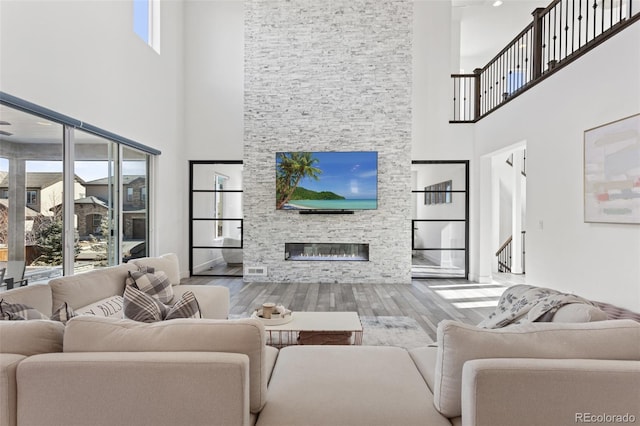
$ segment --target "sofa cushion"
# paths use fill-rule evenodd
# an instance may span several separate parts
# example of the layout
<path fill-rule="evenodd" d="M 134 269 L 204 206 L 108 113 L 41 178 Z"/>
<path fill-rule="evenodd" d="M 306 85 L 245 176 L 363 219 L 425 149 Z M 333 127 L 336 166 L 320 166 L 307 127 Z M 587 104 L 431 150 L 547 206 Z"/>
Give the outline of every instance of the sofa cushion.
<path fill-rule="evenodd" d="M 52 297 L 51 288 L 45 284 L 29 284 L 31 285 L 16 288 L 3 292 L 0 297 L 9 303 L 21 303 L 32 307 L 44 315 L 49 316 L 52 314 Z"/>
<path fill-rule="evenodd" d="M 431 391 L 433 392 L 435 381 L 435 373 L 437 354 L 437 346 L 427 346 L 409 350 L 410 355 Z"/>
<path fill-rule="evenodd" d="M 596 306 L 579 303 L 571 303 L 561 307 L 556 311 L 551 320 L 553 322 L 571 323 L 574 322 L 586 322 L 607 320 L 607 314 Z"/>
<path fill-rule="evenodd" d="M 437 332 L 438 350 L 436 362 L 434 398 L 434 406 L 447 417 L 461 416 L 461 385 L 462 367 L 466 361 L 474 359 L 497 358 L 596 359 L 631 360 L 640 360 L 640 324 L 630 320 L 603 321 L 584 323 L 533 323 L 501 329 L 485 329 L 449 320 L 439 323 Z"/>
<path fill-rule="evenodd" d="M 196 352 L 144 352 L 104 353 L 79 353 L 45 354 L 27 358 L 18 365 L 17 372 L 20 393 L 17 403 L 17 416 L 21 425 L 42 426 L 162 426 L 249 425 L 249 359 L 243 354 Z"/>
<path fill-rule="evenodd" d="M 27 320 L 48 319 L 48 317 L 30 306 L 20 303 L 9 303 L 3 299 L 0 299 L 0 320 Z"/>
<path fill-rule="evenodd" d="M 432 395 L 419 373 L 406 350 L 396 347 L 370 346 L 294 346 L 281 348 L 269 387 L 269 395 L 267 403 L 258 418 L 257 426 L 306 425 L 401 425 L 405 426 L 418 425 L 450 425 L 449 421 L 435 410 L 432 403 Z"/>
<path fill-rule="evenodd" d="M 197 351 L 240 353 L 246 354 L 249 358 L 250 372 L 250 403 L 252 412 L 259 412 L 266 401 L 267 382 L 271 371 L 267 371 L 265 335 L 264 325 L 257 319 L 222 320 L 198 319 L 181 319 L 152 323 L 142 323 L 124 319 L 120 320 L 109 318 L 78 316 L 68 321 L 64 335 L 64 352 L 88 352 Z"/>
<path fill-rule="evenodd" d="M 0 334 L 2 341 L 0 348 L 0 352 L 18 354 L 29 356 L 42 353 L 58 352 L 62 352 L 63 335 L 65 330 L 64 325 L 59 322 L 46 320 L 35 320 L 31 321 L 0 321 Z"/>
<path fill-rule="evenodd" d="M 172 253 L 168 253 L 157 257 L 150 257 L 133 259 L 128 263 L 141 267 L 150 267 L 154 268 L 155 272 L 162 271 L 166 274 L 172 285 L 180 285 L 180 271 L 178 258 L 176 254 Z"/>
<path fill-rule="evenodd" d="M 162 303 L 167 304 L 171 302 L 174 296 L 173 289 L 171 283 L 166 275 L 163 271 L 152 272 L 130 271 L 129 276 L 126 281 L 126 285 L 135 287 L 145 293 L 156 298 Z"/>
<path fill-rule="evenodd" d="M 124 291 L 125 281 L 129 271 L 138 269 L 137 266 L 129 264 L 122 264 L 122 265 L 93 270 L 83 273 L 75 275 L 56 278 L 49 281 L 52 295 L 52 305 L 49 309 L 55 309 L 60 306 L 66 301 L 71 308 L 78 312 L 79 308 L 85 307 L 94 303 L 116 295 L 121 296 Z"/>

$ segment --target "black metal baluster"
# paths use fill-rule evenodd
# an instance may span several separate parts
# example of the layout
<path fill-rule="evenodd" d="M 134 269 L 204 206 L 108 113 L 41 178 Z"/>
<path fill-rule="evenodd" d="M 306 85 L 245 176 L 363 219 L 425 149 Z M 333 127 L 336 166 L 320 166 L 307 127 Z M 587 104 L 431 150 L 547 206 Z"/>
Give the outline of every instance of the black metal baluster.
<path fill-rule="evenodd" d="M 578 50 L 580 49 L 581 45 L 581 41 L 582 35 L 581 31 L 582 25 L 582 0 L 579 0 L 579 6 L 578 25 Z"/>
<path fill-rule="evenodd" d="M 596 32 L 598 27 L 598 23 L 596 18 L 598 17 L 598 2 L 595 0 L 593 0 L 593 38 L 596 38 Z"/>
<path fill-rule="evenodd" d="M 569 15 L 568 7 L 569 5 L 568 1 L 565 1 L 565 24 L 564 28 L 565 48 L 565 56 L 566 58 L 569 54 L 568 47 L 568 33 L 569 27 L 568 23 Z"/>
<path fill-rule="evenodd" d="M 613 0 L 610 0 L 610 29 L 613 25 Z"/>
<path fill-rule="evenodd" d="M 554 21 L 553 26 L 553 56 L 550 61 L 555 67 L 555 62 L 557 59 L 556 49 L 557 39 L 557 6 L 553 8 Z"/>
<path fill-rule="evenodd" d="M 456 120 L 456 86 L 457 80 L 454 76 L 453 81 L 453 95 L 454 93 L 453 100 L 453 120 Z"/>
<path fill-rule="evenodd" d="M 575 50 L 575 30 L 576 26 L 575 11 L 575 0 L 572 0 L 572 29 L 571 27 L 572 33 L 572 54 Z"/>
<path fill-rule="evenodd" d="M 560 2 L 558 8 L 559 6 L 559 13 L 558 28 L 557 26 L 558 32 L 558 39 L 559 37 L 558 44 L 558 49 L 559 55 L 558 53 L 558 58 L 559 62 L 563 57 L 562 52 L 562 17 L 563 17 L 562 10 L 562 2 Z"/>

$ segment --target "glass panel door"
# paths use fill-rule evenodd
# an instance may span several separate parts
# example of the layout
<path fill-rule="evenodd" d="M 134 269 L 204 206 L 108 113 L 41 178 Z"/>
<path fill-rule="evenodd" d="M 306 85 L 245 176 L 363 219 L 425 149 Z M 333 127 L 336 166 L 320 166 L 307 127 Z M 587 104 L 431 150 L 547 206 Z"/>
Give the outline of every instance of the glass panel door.
<path fill-rule="evenodd" d="M 121 173 L 122 179 L 121 185 L 122 207 L 122 261 L 125 262 L 131 259 L 144 257 L 148 256 L 148 242 L 149 238 L 148 223 L 149 202 L 148 195 L 148 184 L 149 154 L 127 147 L 122 147 Z"/>
<path fill-rule="evenodd" d="M 0 104 L 0 268 L 6 268 L 4 279 L 13 278 L 12 284 L 17 283 L 24 278 L 29 283 L 44 281 L 63 274 L 63 126 L 43 118 L 14 109 Z M 8 288 L 8 283 L 4 283 L 4 288 Z"/>
<path fill-rule="evenodd" d="M 115 169 L 117 149 L 116 143 L 98 136 L 76 129 L 74 135 L 75 154 L 74 169 L 75 178 L 74 209 L 74 231 L 77 239 L 74 272 L 77 273 L 118 264 L 121 260 L 117 254 L 118 219 L 117 208 L 118 204 L 116 186 L 117 173 Z"/>
<path fill-rule="evenodd" d="M 469 180 L 468 161 L 413 161 L 412 166 L 412 278 L 468 278 L 468 184 Z"/>
<path fill-rule="evenodd" d="M 243 247 L 242 176 L 242 161 L 217 162 L 213 161 L 191 161 L 190 166 L 190 270 L 192 276 L 243 276 Z"/>

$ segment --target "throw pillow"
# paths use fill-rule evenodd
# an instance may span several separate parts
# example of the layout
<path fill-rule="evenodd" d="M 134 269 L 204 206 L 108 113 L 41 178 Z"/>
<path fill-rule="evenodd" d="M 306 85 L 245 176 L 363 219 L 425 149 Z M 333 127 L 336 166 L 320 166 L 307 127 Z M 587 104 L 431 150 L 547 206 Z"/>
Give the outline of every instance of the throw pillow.
<path fill-rule="evenodd" d="M 68 320 L 78 315 L 73 310 L 66 301 L 62 305 L 55 310 L 50 318 L 51 320 L 63 322 L 61 323 L 66 324 Z"/>
<path fill-rule="evenodd" d="M 574 322 L 586 322 L 607 320 L 607 314 L 596 306 L 578 303 L 570 303 L 572 304 L 567 304 L 559 308 L 554 314 L 551 320 L 553 322 L 571 323 Z"/>
<path fill-rule="evenodd" d="M 190 291 L 186 291 L 174 305 L 169 308 L 164 319 L 167 320 L 178 318 L 201 318 L 199 306 L 194 294 Z"/>
<path fill-rule="evenodd" d="M 640 359 L 640 323 L 630 320 L 603 321 L 582 323 L 533 323 L 499 329 L 485 329 L 445 319 L 438 324 L 437 333 L 438 348 L 436 362 L 434 390 L 434 405 L 439 412 L 449 418 L 461 416 L 462 369 L 465 362 L 472 359 L 505 358 L 587 359 L 635 360 Z"/>
<path fill-rule="evenodd" d="M 22 320 L 45 319 L 49 318 L 30 306 L 18 303 L 9 303 L 2 299 L 0 301 L 0 320 Z"/>
<path fill-rule="evenodd" d="M 138 271 L 129 271 L 129 277 L 126 283 L 129 287 L 132 285 L 143 292 L 158 299 L 160 302 L 165 304 L 170 303 L 174 296 L 173 289 L 171 283 L 163 271 L 158 271 L 153 273 Z"/>
<path fill-rule="evenodd" d="M 168 306 L 162 303 L 155 298 L 139 290 L 134 286 L 126 286 L 124 294 L 124 312 L 125 318 L 146 323 L 179 318 L 201 318 L 199 306 L 194 294 L 189 291 L 185 292 L 177 302 L 172 306 Z"/>
<path fill-rule="evenodd" d="M 150 257 L 133 259 L 129 262 L 139 267 L 142 266 L 153 267 L 157 271 L 163 271 L 169 279 L 172 285 L 180 285 L 180 271 L 178 258 L 175 253 L 169 253 L 156 257 Z"/>
<path fill-rule="evenodd" d="M 154 322 L 163 320 L 166 314 L 167 310 L 166 306 L 155 298 L 139 290 L 135 286 L 131 285 L 132 286 L 126 286 L 123 294 L 124 304 L 124 317 L 130 319 L 141 322 Z"/>
<path fill-rule="evenodd" d="M 74 310 L 76 315 L 90 315 L 106 317 L 113 317 L 122 318 L 123 304 L 123 297 L 119 295 L 114 295 L 101 300 L 94 303 Z"/>

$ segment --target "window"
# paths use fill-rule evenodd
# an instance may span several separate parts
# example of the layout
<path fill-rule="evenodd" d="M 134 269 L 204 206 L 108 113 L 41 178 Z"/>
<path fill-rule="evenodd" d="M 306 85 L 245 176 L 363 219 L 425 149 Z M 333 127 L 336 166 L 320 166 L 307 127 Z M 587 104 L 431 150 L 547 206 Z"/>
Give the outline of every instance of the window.
<path fill-rule="evenodd" d="M 142 202 L 145 202 L 146 200 L 146 196 L 147 190 L 146 192 L 146 187 L 142 187 L 144 188 L 140 188 L 140 198 Z"/>
<path fill-rule="evenodd" d="M 8 190 L 0 190 L 0 198 L 3 199 L 8 199 Z"/>
<path fill-rule="evenodd" d="M 127 197 L 126 197 L 128 202 L 132 202 L 133 200 L 133 188 L 129 187 L 127 188 L 126 189 Z"/>
<path fill-rule="evenodd" d="M 37 203 L 37 191 L 33 190 L 28 190 L 26 194 L 26 201 L 27 205 L 32 205 Z"/>
<path fill-rule="evenodd" d="M 149 238 L 147 228 L 148 202 L 132 207 L 119 200 L 127 196 L 123 182 L 135 181 L 136 186 L 132 186 L 131 198 L 137 197 L 140 186 L 149 188 L 148 171 L 152 157 L 161 152 L 83 122 L 84 130 L 76 127 L 79 121 L 0 92 L 0 115 L 21 137 L 17 140 L 10 140 L 15 146 L 15 150 L 0 150 L 0 196 L 9 197 L 1 202 L 14 207 L 28 205 L 28 209 L 18 209 L 17 213 L 0 218 L 0 242 L 8 246 L 8 256 L 24 261 L 27 271 L 38 268 L 38 275 L 32 277 L 35 282 L 46 281 L 62 274 L 67 275 L 118 264 L 123 261 L 123 252 L 146 255 Z M 26 246 L 38 245 L 40 252 L 37 266 L 32 264 L 33 258 Z M 61 154 L 71 147 L 68 159 Z M 1 143 L 4 149 L 5 138 Z"/>
<path fill-rule="evenodd" d="M 134 32 L 147 44 L 153 48 L 156 52 L 160 53 L 159 20 L 159 16 L 160 0 L 133 0 L 133 20 Z"/>

